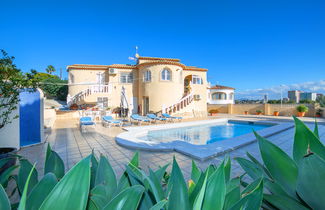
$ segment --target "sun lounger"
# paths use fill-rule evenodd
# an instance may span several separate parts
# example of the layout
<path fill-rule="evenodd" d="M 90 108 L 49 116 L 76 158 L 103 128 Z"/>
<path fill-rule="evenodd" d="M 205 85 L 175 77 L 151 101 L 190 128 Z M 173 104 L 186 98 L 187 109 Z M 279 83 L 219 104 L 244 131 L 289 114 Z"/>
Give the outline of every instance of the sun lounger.
<path fill-rule="evenodd" d="M 122 126 L 123 122 L 120 120 L 113 119 L 113 117 L 108 115 L 109 116 L 103 116 L 102 118 L 102 122 L 104 126 L 107 126 L 107 124 L 109 128 L 111 125 L 115 125 Z"/>
<path fill-rule="evenodd" d="M 147 117 L 151 119 L 156 121 L 157 120 L 162 121 L 166 121 L 167 119 L 166 118 L 158 117 L 154 114 L 147 114 Z"/>
<path fill-rule="evenodd" d="M 152 122 L 152 120 L 148 118 L 140 116 L 137 114 L 133 114 L 132 116 L 131 114 L 131 119 L 138 122 L 140 125 L 141 123 L 142 122 L 148 122 L 148 123 Z"/>
<path fill-rule="evenodd" d="M 174 120 L 181 120 L 184 118 L 180 117 L 172 116 L 166 113 L 164 113 L 161 115 L 167 119 Z"/>
<path fill-rule="evenodd" d="M 79 124 L 82 131 L 84 127 L 85 126 L 94 126 L 95 124 L 95 123 L 92 119 L 92 117 L 81 117 L 79 121 Z"/>

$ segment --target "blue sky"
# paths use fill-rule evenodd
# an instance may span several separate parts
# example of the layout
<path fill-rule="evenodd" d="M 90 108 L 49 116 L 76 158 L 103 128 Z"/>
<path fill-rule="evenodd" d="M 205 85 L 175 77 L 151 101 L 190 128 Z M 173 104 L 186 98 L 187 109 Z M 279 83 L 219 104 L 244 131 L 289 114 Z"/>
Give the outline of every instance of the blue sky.
<path fill-rule="evenodd" d="M 184 64 L 209 68 L 208 79 L 213 84 L 217 83 L 235 87 L 238 93 L 249 95 L 259 95 L 267 91 L 278 90 L 281 84 L 292 87 L 325 92 L 325 1 L 225 1 L 73 1 L 6 1 L 2 0 L 0 4 L 1 8 L 0 17 L 0 47 L 16 57 L 16 65 L 26 72 L 32 68 L 42 72 L 50 64 L 65 70 L 67 65 L 79 63 L 86 64 L 132 63 L 127 59 L 134 54 L 134 47 L 139 45 L 139 53 L 143 56 L 171 57 L 180 58 Z"/>

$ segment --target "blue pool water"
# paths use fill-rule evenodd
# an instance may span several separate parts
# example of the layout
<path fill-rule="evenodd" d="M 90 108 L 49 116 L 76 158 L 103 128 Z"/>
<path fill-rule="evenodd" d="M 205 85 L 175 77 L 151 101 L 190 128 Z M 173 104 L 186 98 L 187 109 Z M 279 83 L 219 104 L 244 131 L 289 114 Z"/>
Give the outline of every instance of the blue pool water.
<path fill-rule="evenodd" d="M 232 122 L 229 122 L 225 124 L 210 124 L 197 126 L 185 127 L 170 129 L 159 130 L 149 131 L 147 135 L 138 138 L 143 140 L 155 142 L 168 142 L 178 140 L 184 141 L 193 144 L 201 145 L 208 144 L 218 141 L 222 141 L 231 138 L 246 134 L 252 132 L 253 130 L 257 131 L 264 128 L 271 126 L 271 125 L 252 124 Z"/>

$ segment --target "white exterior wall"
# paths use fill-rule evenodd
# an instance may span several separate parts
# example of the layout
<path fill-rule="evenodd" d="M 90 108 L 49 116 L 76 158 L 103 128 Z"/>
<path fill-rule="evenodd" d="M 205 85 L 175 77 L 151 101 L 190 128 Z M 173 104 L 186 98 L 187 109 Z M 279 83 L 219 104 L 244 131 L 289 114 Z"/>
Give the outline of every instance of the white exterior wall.
<path fill-rule="evenodd" d="M 13 147 L 18 149 L 19 151 L 20 147 L 20 121 L 19 117 L 16 119 L 12 120 L 12 123 L 6 125 L 1 129 L 0 130 L 0 147 Z M 40 93 L 40 134 L 41 140 L 40 138 L 40 143 L 44 142 L 45 138 L 44 137 L 44 95 L 41 89 L 37 89 Z M 17 105 L 17 109 L 12 112 L 10 116 L 11 120 L 14 116 L 19 116 L 19 105 Z"/>
<path fill-rule="evenodd" d="M 19 118 L 12 120 L 12 123 L 6 125 L 1 129 L 0 130 L 0 147 L 13 147 L 19 149 L 20 149 L 20 127 Z M 18 105 L 17 109 L 12 112 L 10 117 L 15 117 L 13 116 L 19 115 L 19 107 Z"/>
<path fill-rule="evenodd" d="M 206 90 L 208 91 L 208 102 L 206 103 L 211 104 L 234 104 L 234 90 L 230 89 L 210 89 Z M 218 92 L 225 93 L 227 96 L 227 100 L 212 100 L 212 95 L 213 93 L 217 93 Z M 231 92 L 233 94 L 233 98 L 229 100 Z"/>

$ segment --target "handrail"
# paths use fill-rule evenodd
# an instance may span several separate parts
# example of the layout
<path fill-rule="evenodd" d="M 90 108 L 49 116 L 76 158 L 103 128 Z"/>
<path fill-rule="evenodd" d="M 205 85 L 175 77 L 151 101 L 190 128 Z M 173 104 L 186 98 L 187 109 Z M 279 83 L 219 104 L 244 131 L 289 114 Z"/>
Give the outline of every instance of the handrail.
<path fill-rule="evenodd" d="M 187 95 L 182 98 L 175 103 L 172 104 L 172 105 L 165 107 L 167 108 L 162 108 L 162 110 L 158 111 L 157 114 L 160 113 L 166 113 L 179 111 L 180 109 L 185 107 L 190 103 L 193 101 L 193 94 L 191 93 Z"/>
<path fill-rule="evenodd" d="M 109 93 L 110 89 L 109 85 L 93 85 L 91 86 L 90 86 L 86 89 L 82 91 L 81 91 L 73 96 L 72 97 L 68 95 L 67 98 L 67 105 L 69 106 L 75 103 L 83 98 L 83 97 L 88 96 L 94 93 Z"/>

